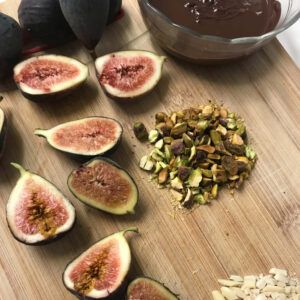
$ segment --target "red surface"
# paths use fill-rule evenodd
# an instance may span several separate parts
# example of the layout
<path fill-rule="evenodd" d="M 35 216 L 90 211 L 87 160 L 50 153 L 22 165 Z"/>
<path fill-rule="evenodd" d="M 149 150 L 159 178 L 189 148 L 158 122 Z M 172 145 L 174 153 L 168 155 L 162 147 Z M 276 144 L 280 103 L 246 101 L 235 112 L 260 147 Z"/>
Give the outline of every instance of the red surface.
<path fill-rule="evenodd" d="M 110 241 L 100 246 L 94 247 L 75 267 L 70 274 L 70 278 L 74 283 L 78 283 L 82 281 L 89 272 L 95 268 L 99 267 L 99 276 L 95 278 L 94 285 L 94 289 L 101 290 L 106 290 L 113 287 L 117 281 L 121 265 L 121 261 L 119 255 L 119 245 L 117 240 L 110 240 Z"/>
<path fill-rule="evenodd" d="M 107 84 L 122 91 L 126 92 L 133 91 L 142 87 L 146 82 L 155 72 L 155 68 L 153 60 L 145 56 L 127 57 L 115 55 L 112 55 L 110 60 L 105 64 L 102 72 L 99 76 L 100 83 L 103 85 Z"/>
<path fill-rule="evenodd" d="M 67 149 L 75 150 L 82 153 L 87 152 L 93 151 L 97 151 L 109 144 L 116 142 L 119 127 L 116 122 L 108 119 L 88 119 L 83 123 L 79 123 L 81 124 L 67 126 L 58 130 L 53 137 L 54 142 L 58 145 Z"/>
<path fill-rule="evenodd" d="M 44 202 L 47 207 L 54 216 L 54 220 L 56 227 L 62 226 L 66 222 L 68 218 L 68 213 L 63 204 L 63 199 L 60 197 L 56 197 L 45 187 L 40 185 L 31 179 L 27 179 L 25 183 L 26 188 L 23 191 L 18 203 L 16 207 L 15 222 L 16 226 L 22 233 L 27 234 L 34 234 L 38 233 L 38 221 L 34 224 L 28 220 L 31 211 L 27 208 L 34 204 L 33 199 L 34 197 L 40 201 Z"/>
<path fill-rule="evenodd" d="M 15 80 L 17 83 L 21 83 L 25 84 L 34 89 L 44 90 L 46 92 L 50 92 L 52 87 L 56 84 L 60 83 L 64 81 L 76 78 L 79 74 L 79 69 L 71 64 L 69 64 L 62 62 L 44 59 L 38 59 L 26 64 L 26 66 L 20 73 L 15 76 Z"/>

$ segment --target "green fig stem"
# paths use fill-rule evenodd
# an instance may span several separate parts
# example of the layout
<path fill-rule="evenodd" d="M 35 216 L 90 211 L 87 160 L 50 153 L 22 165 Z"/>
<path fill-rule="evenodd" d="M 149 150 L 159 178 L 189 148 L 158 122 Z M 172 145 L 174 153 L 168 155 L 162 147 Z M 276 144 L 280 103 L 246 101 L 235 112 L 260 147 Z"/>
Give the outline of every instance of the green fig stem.
<path fill-rule="evenodd" d="M 40 129 L 36 129 L 34 132 L 35 135 L 45 137 L 45 131 L 47 130 Z"/>
<path fill-rule="evenodd" d="M 27 172 L 27 170 L 26 170 L 20 165 L 16 163 L 12 162 L 11 161 L 11 165 L 17 169 L 18 169 L 21 175 L 22 176 L 26 174 Z"/>
<path fill-rule="evenodd" d="M 124 230 L 120 232 L 121 234 L 125 235 L 125 233 L 130 232 L 140 233 L 139 232 L 139 231 L 137 227 L 131 227 L 129 228 Z"/>

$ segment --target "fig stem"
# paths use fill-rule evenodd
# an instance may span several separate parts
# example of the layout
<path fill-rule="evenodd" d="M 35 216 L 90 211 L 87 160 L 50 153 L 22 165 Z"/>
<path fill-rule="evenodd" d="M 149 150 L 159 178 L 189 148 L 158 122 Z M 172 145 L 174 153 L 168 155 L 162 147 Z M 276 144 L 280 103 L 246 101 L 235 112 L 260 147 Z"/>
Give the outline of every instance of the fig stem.
<path fill-rule="evenodd" d="M 131 227 L 122 231 L 121 232 L 123 235 L 128 232 L 132 232 L 139 233 L 139 231 L 137 227 Z"/>
<path fill-rule="evenodd" d="M 97 55 L 94 48 L 93 50 L 89 50 L 89 52 L 93 60 L 96 60 L 97 59 Z"/>
<path fill-rule="evenodd" d="M 45 130 L 41 129 L 36 129 L 34 132 L 35 135 L 45 137 Z"/>
<path fill-rule="evenodd" d="M 12 162 L 11 161 L 11 165 L 17 169 L 18 169 L 22 177 L 26 172 L 27 174 L 27 171 L 20 165 L 16 163 Z"/>

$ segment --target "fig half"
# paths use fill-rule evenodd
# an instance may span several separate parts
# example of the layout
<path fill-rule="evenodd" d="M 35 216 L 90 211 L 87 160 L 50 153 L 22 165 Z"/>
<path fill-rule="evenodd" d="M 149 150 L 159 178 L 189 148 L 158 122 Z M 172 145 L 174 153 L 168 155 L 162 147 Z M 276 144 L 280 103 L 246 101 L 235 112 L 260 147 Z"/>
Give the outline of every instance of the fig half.
<path fill-rule="evenodd" d="M 95 244 L 70 263 L 67 266 L 63 274 L 63 281 L 66 288 L 74 294 L 84 298 L 85 299 L 107 299 L 117 292 L 124 282 L 129 271 L 131 262 L 131 252 L 127 241 L 125 238 L 125 233 L 130 231 L 134 232 L 138 232 L 138 228 L 129 228 L 129 229 L 116 233 L 105 238 Z"/>
<path fill-rule="evenodd" d="M 127 300 L 154 300 L 152 299 L 159 300 L 178 300 L 179 298 L 167 288 L 162 284 L 150 278 L 142 277 L 140 277 L 131 282 L 128 287 L 127 292 Z"/>
<path fill-rule="evenodd" d="M 7 130 L 7 123 L 5 115 L 2 109 L 0 109 L 0 160 L 3 154 L 6 140 Z"/>
<path fill-rule="evenodd" d="M 162 73 L 163 64 L 166 58 L 147 51 L 123 51 L 109 54 L 99 58 L 96 61 L 96 68 L 99 81 L 100 84 L 108 95 L 118 99 L 122 99 L 135 98 L 143 95 L 151 91 L 158 83 L 161 77 Z"/>
<path fill-rule="evenodd" d="M 88 76 L 88 67 L 75 59 L 63 56 L 55 55 L 44 55 L 31 58 L 24 61 L 15 66 L 14 71 L 14 80 L 25 97 L 30 100 L 37 101 L 56 98 L 59 98 L 66 95 L 83 84 L 86 80 Z"/>
<path fill-rule="evenodd" d="M 103 117 L 91 117 L 65 123 L 48 130 L 36 129 L 34 133 L 39 136 L 45 137 L 51 146 L 61 151 L 77 155 L 86 156 L 94 156 L 101 155 L 113 151 L 120 142 L 123 130 L 121 124 L 114 119 Z"/>
<path fill-rule="evenodd" d="M 60 237 L 72 229 L 75 222 L 75 209 L 66 197 L 50 182 L 38 175 L 31 173 L 18 164 L 12 163 L 13 166 L 19 170 L 21 176 L 11 194 L 7 204 L 7 219 L 8 225 L 14 237 L 19 241 L 28 245 L 32 245 L 45 244 L 54 240 Z"/>
<path fill-rule="evenodd" d="M 135 183 L 129 174 L 114 162 L 108 159 L 100 157 L 98 157 L 77 168 L 70 175 L 68 179 L 68 185 L 70 190 L 74 195 L 78 199 L 84 203 L 97 209 L 116 215 L 124 215 L 129 213 L 133 213 L 138 200 L 138 190 Z"/>

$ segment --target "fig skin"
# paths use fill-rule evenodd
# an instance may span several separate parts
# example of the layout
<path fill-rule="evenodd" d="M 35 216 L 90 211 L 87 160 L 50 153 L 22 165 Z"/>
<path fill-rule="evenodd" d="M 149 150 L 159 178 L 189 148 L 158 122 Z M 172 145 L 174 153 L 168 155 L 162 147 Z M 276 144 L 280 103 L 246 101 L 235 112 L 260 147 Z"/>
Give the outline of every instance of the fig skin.
<path fill-rule="evenodd" d="M 117 150 L 119 146 L 122 141 L 123 132 L 123 128 L 122 124 L 118 121 L 112 118 L 100 116 L 90 116 L 92 117 L 87 117 L 82 119 L 76 120 L 74 121 L 82 121 L 91 119 L 96 118 L 106 119 L 111 120 L 115 122 L 119 125 L 121 130 L 119 138 L 115 141 L 115 143 L 113 147 L 107 151 L 99 153 L 95 155 L 88 155 L 84 153 L 74 153 L 56 148 L 54 144 L 49 143 L 47 137 L 42 134 L 39 134 L 39 128 L 35 130 L 34 134 L 40 137 L 46 138 L 50 146 L 55 149 L 59 151 L 64 152 L 68 154 L 73 158 L 77 160 L 81 161 L 84 159 L 92 159 L 97 156 L 108 156 L 112 154 Z M 59 125 L 58 126 L 70 123 L 71 122 L 67 122 Z"/>
<path fill-rule="evenodd" d="M 138 281 L 147 281 L 148 283 L 152 283 L 156 285 L 158 285 L 162 288 L 170 295 L 167 296 L 173 297 L 169 299 L 171 300 L 175 300 L 175 299 L 179 300 L 180 299 L 178 295 L 174 294 L 170 289 L 163 284 L 158 281 L 154 279 L 149 277 L 144 276 L 142 277 L 138 277 L 133 280 L 133 282 L 132 280 L 128 286 L 126 296 L 126 300 L 130 300 L 130 290 L 131 286 L 135 284 Z"/>
<path fill-rule="evenodd" d="M 11 233 L 15 240 L 25 245 L 34 247 L 37 246 L 44 246 L 59 240 L 72 231 L 77 221 L 77 217 L 76 213 L 75 208 L 71 202 L 69 201 L 70 206 L 74 209 L 75 212 L 74 219 L 68 230 L 65 231 L 57 234 L 52 237 L 33 243 L 28 243 L 25 241 L 16 236 L 14 232 L 10 226 L 10 222 L 8 218 L 7 207 L 6 210 L 6 219 L 8 227 Z M 41 178 L 48 184 L 52 186 L 60 193 L 64 195 L 60 189 L 53 185 L 53 183 L 41 176 L 35 173 L 31 172 L 28 171 L 24 169 L 19 165 L 15 163 L 11 163 L 15 168 L 19 169 L 21 176 L 19 179 L 20 180 L 22 176 L 22 172 L 29 172 L 30 174 L 35 175 Z"/>
<path fill-rule="evenodd" d="M 110 5 L 108 19 L 108 24 L 112 23 L 120 10 L 122 6 L 122 0 L 110 0 Z"/>
<path fill-rule="evenodd" d="M 13 66 L 18 60 L 22 50 L 22 45 L 23 43 L 22 38 L 22 34 L 21 29 L 18 23 L 11 17 L 0 12 L 0 81 L 4 80 L 7 76 L 11 75 Z"/>
<path fill-rule="evenodd" d="M 0 107 L 0 159 L 1 159 L 4 153 L 8 128 L 7 119 L 4 113 Z M 1 123 L 2 121 L 2 125 Z"/>
<path fill-rule="evenodd" d="M 138 205 L 139 199 L 139 190 L 137 186 L 135 181 L 132 176 L 117 163 L 109 158 L 98 156 L 89 161 L 82 165 L 85 166 L 91 164 L 93 161 L 98 160 L 106 162 L 109 164 L 126 173 L 126 174 L 131 180 L 134 185 L 134 187 L 136 190 L 137 195 L 136 196 L 136 200 L 133 207 L 132 208 L 133 211 L 128 211 L 121 213 L 116 213 L 109 211 L 109 209 L 106 210 L 98 208 L 89 203 L 86 202 L 79 198 L 76 194 L 72 189 L 70 182 L 71 179 L 74 171 L 78 170 L 78 168 L 72 171 L 69 176 L 67 182 L 67 184 L 71 193 L 72 193 L 74 197 L 87 206 L 100 211 L 104 213 L 109 214 L 120 216 L 123 215 L 134 214 L 134 210 L 137 205 Z"/>
<path fill-rule="evenodd" d="M 21 27 L 27 32 L 35 39 L 39 40 L 43 42 L 50 43 L 56 42 L 64 37 L 71 36 L 72 32 L 68 24 L 63 15 L 60 7 L 59 0 L 22 0 L 18 9 L 18 16 Z"/>
<path fill-rule="evenodd" d="M 126 51 L 122 51 L 110 53 L 101 57 L 97 58 L 95 62 L 96 70 L 96 74 L 99 83 L 106 95 L 112 99 L 117 101 L 127 103 L 125 102 L 135 101 L 152 92 L 153 90 L 158 84 L 162 76 L 163 68 L 164 63 L 167 58 L 164 56 L 160 56 L 150 51 L 140 50 L 130 50 Z M 132 58 L 133 57 L 146 57 L 152 60 L 152 61 L 157 68 L 154 73 L 150 78 L 151 79 L 147 78 L 142 87 L 140 87 L 129 92 L 123 91 L 117 87 L 113 87 L 109 84 L 103 84 L 101 81 L 101 77 L 103 74 L 103 70 L 105 65 L 114 59 L 114 57 Z M 152 83 L 153 77 L 155 79 Z M 151 83 L 149 85 L 149 80 Z"/>
<path fill-rule="evenodd" d="M 51 60 L 55 62 L 63 62 L 77 67 L 79 71 L 79 75 L 68 81 L 71 82 L 74 80 L 75 84 L 69 84 L 69 86 L 63 89 L 57 91 L 51 92 L 46 92 L 36 89 L 30 87 L 29 89 L 33 91 L 36 90 L 40 92 L 36 93 L 30 93 L 24 89 L 28 90 L 27 84 L 23 87 L 20 83 L 15 80 L 16 84 L 21 92 L 25 98 L 34 102 L 42 102 L 55 101 L 60 99 L 72 93 L 76 90 L 80 88 L 87 80 L 89 75 L 88 67 L 84 64 L 76 59 L 64 56 L 56 55 L 43 55 L 34 57 L 24 60 L 14 67 L 14 78 L 16 78 L 22 70 L 26 69 L 26 65 L 36 60 L 42 59 L 47 59 Z"/>
<path fill-rule="evenodd" d="M 106 26 L 108 18 L 110 6 L 110 0 L 71 0 L 59 0 L 62 11 L 65 18 L 69 24 L 74 33 L 80 41 L 84 44 L 87 49 L 92 50 L 96 47 L 101 38 Z"/>
<path fill-rule="evenodd" d="M 65 287 L 69 292 L 76 296 L 80 299 L 85 300 L 93 300 L 97 299 L 92 297 L 84 296 L 80 294 L 76 291 L 68 287 L 66 283 L 65 284 L 64 276 L 67 269 L 77 258 L 89 250 L 90 248 L 104 240 L 119 234 L 124 236 L 126 232 L 130 232 L 139 233 L 139 232 L 138 228 L 134 227 L 132 227 L 120 232 L 114 233 L 103 238 L 98 241 L 92 245 L 86 250 L 74 258 L 67 264 L 63 273 L 62 274 L 62 280 Z M 124 296 L 128 282 L 130 270 L 131 270 L 131 255 L 132 257 L 130 246 L 129 248 L 130 252 L 129 263 L 129 268 L 124 276 L 123 280 L 115 291 L 106 297 L 104 298 L 98 298 L 98 299 L 107 300 L 119 300 L 124 298 Z"/>

